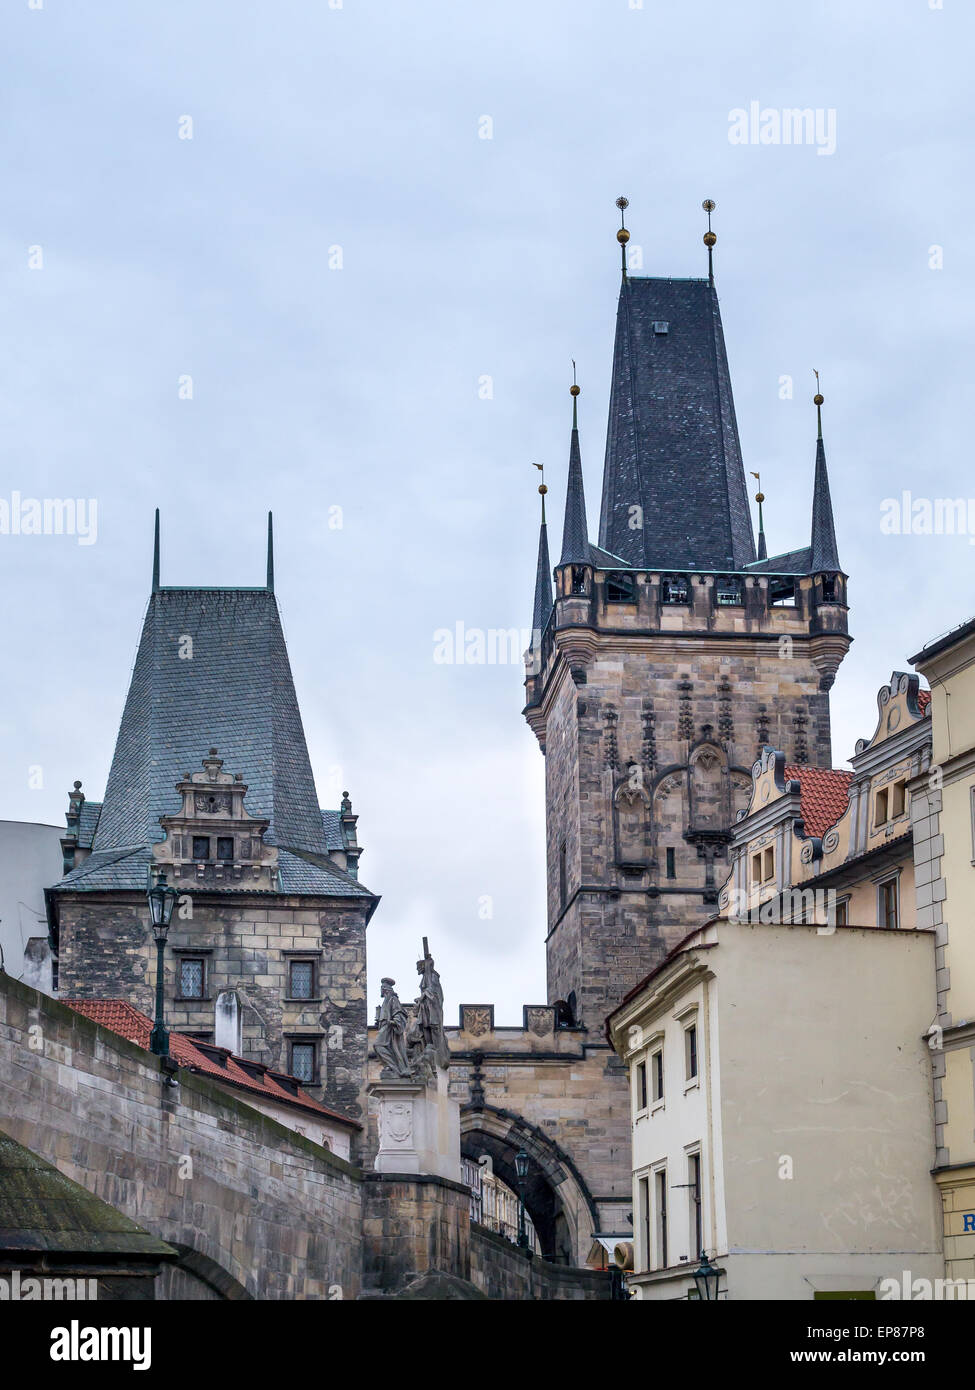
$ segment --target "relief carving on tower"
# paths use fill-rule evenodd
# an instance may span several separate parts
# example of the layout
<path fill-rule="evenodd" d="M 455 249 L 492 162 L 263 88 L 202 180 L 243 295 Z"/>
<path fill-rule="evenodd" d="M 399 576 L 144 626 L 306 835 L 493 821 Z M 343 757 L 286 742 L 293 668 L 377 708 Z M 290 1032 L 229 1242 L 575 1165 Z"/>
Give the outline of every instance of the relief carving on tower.
<path fill-rule="evenodd" d="M 238 887 L 253 890 L 276 891 L 278 887 L 278 849 L 263 842 L 270 820 L 251 817 L 243 806 L 248 789 L 240 773 L 233 775 L 222 772 L 223 762 L 213 747 L 202 761 L 203 772 L 187 773 L 175 786 L 183 802 L 179 812 L 159 818 L 166 838 L 153 846 L 154 865 L 167 869 L 176 888 L 205 887 Z"/>
<path fill-rule="evenodd" d="M 632 761 L 627 767 L 624 777 L 615 789 L 613 811 L 616 846 L 616 862 L 624 873 L 644 874 L 649 866 L 649 818 L 650 796 L 645 785 L 643 767 Z"/>
<path fill-rule="evenodd" d="M 726 743 L 731 743 L 734 738 L 734 730 L 732 696 L 732 688 L 727 675 L 723 675 L 717 687 L 719 700 L 718 734 L 720 739 Z"/>
<path fill-rule="evenodd" d="M 619 759 L 617 737 L 618 713 L 612 705 L 607 705 L 604 714 L 604 762 L 606 768 L 615 771 L 619 766 Z"/>
<path fill-rule="evenodd" d="M 647 697 L 643 699 L 643 764 L 652 780 L 656 767 L 656 723 L 653 698 Z"/>
<path fill-rule="evenodd" d="M 689 740 L 693 739 L 693 724 L 692 701 L 693 683 L 685 676 L 678 684 L 678 710 L 677 733 L 679 739 Z"/>

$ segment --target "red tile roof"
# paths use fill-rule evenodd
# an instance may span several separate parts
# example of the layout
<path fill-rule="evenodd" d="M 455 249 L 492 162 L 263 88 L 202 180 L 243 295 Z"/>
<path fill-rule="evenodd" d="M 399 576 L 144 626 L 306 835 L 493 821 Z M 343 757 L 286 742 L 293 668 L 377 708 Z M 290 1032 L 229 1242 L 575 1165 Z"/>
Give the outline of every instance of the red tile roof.
<path fill-rule="evenodd" d="M 323 1106 L 303 1089 L 297 1079 L 268 1069 L 263 1065 L 240 1057 L 223 1048 L 201 1043 L 179 1033 L 170 1032 L 170 1054 L 181 1067 L 212 1077 L 232 1086 L 296 1108 L 312 1111 L 352 1129 L 362 1129 L 360 1124 Z M 128 1002 L 120 999 L 92 999 L 62 998 L 60 1002 L 148 1051 L 152 1020 Z"/>
<path fill-rule="evenodd" d="M 918 691 L 917 702 L 919 708 L 923 714 L 926 712 L 931 701 L 931 693 L 930 689 L 922 689 Z"/>
<path fill-rule="evenodd" d="M 795 779 L 800 782 L 800 809 L 807 835 L 821 837 L 844 813 L 848 804 L 848 789 L 853 776 L 851 771 L 787 765 L 784 769 L 785 780 Z"/>

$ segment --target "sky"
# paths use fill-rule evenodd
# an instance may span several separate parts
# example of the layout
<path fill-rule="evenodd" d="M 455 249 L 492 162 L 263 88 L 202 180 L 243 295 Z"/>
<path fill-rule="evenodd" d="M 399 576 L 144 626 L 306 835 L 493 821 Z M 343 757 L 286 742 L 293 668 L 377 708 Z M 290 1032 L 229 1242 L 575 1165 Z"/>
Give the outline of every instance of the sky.
<path fill-rule="evenodd" d="M 746 469 L 761 471 L 770 554 L 807 544 L 815 443 L 814 368 L 822 375 L 824 425 L 841 559 L 850 576 L 852 646 L 832 693 L 835 764 L 876 726 L 876 690 L 926 642 L 975 612 L 975 501 L 970 535 L 903 534 L 882 529 L 885 499 L 968 498 L 973 308 L 969 100 L 973 15 L 966 0 L 780 1 L 640 0 L 341 0 L 171 0 L 159 7 L 119 0 L 6 0 L 0 20 L 3 167 L 0 498 L 79 499 L 97 504 L 93 536 L 0 534 L 5 659 L 0 706 L 0 818 L 61 824 L 73 780 L 101 798 L 149 591 L 153 508 L 162 508 L 162 584 L 263 584 L 266 511 L 275 512 L 275 583 L 322 805 L 336 806 L 346 787 L 360 816 L 361 879 L 383 899 L 369 929 L 370 998 L 384 973 L 412 980 L 421 936 L 429 936 L 453 1021 L 459 1003 L 495 1003 L 499 1023 L 520 1023 L 522 1004 L 545 1001 L 543 757 L 522 718 L 522 665 L 436 662 L 437 630 L 529 627 L 539 519 L 535 462 L 545 463 L 554 546 L 560 533 L 570 421 L 571 360 L 576 359 L 590 534 L 596 535 L 619 270 L 617 196 L 626 195 L 635 274 L 706 275 L 704 198 L 714 198 L 715 265 Z M 801 143 L 750 139 L 753 104 L 767 137 L 785 107 L 819 112 L 819 135 Z"/>

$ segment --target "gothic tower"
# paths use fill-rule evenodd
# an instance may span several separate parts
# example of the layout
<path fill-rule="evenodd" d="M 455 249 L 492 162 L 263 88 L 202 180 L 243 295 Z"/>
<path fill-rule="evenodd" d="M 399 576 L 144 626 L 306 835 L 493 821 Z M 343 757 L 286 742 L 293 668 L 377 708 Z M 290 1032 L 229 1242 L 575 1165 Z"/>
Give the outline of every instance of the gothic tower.
<path fill-rule="evenodd" d="M 525 716 L 546 758 L 548 953 L 549 1001 L 563 1000 L 590 1032 L 600 1032 L 606 1014 L 685 934 L 715 913 L 736 813 L 748 804 L 752 765 L 766 743 L 785 752 L 789 763 L 831 766 L 828 692 L 848 647 L 846 586 L 837 551 L 820 417 L 815 459 L 810 544 L 768 558 L 761 520 L 756 554 L 715 280 L 632 277 L 626 273 L 625 260 L 618 309 L 598 545 L 589 541 L 575 387 L 564 527 L 553 598 L 544 529 L 540 538 L 533 635 L 527 663 Z"/>

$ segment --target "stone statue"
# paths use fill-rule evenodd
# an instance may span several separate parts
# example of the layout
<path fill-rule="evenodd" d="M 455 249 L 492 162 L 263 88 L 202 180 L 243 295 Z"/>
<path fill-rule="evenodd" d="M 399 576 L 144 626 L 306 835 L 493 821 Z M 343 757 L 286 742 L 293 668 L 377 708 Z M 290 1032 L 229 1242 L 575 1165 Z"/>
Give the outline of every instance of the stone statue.
<path fill-rule="evenodd" d="M 408 1016 L 393 988 L 395 981 L 389 977 L 384 977 L 381 982 L 382 1001 L 377 1010 L 377 1035 L 375 1041 L 375 1052 L 384 1064 L 382 1076 L 390 1073 L 399 1078 L 412 1078 L 413 1070 L 407 1053 L 406 1036 Z"/>
<path fill-rule="evenodd" d="M 420 994 L 416 1006 L 415 1030 L 425 1055 L 430 1048 L 438 1066 L 443 1069 L 449 1068 L 450 1052 L 444 1032 L 443 1010 L 444 997 L 439 974 L 434 967 L 434 961 L 429 952 L 427 939 L 423 938 L 424 958 L 417 962 L 417 970 L 420 976 Z"/>

